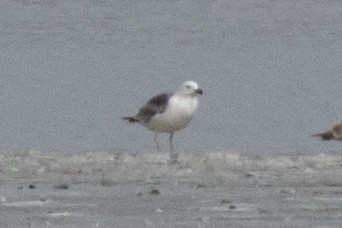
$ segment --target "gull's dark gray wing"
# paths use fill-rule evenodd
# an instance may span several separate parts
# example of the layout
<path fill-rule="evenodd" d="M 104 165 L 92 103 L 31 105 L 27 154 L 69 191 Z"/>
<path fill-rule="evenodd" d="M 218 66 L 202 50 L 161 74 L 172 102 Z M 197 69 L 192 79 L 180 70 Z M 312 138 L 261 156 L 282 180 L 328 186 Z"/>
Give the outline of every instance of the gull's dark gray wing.
<path fill-rule="evenodd" d="M 159 114 L 164 113 L 168 104 L 169 98 L 173 95 L 170 93 L 164 93 L 155 96 L 152 98 L 141 108 L 136 116 L 136 120 L 137 119 L 144 122 L 149 122 L 151 118 L 155 115 L 159 113 Z"/>

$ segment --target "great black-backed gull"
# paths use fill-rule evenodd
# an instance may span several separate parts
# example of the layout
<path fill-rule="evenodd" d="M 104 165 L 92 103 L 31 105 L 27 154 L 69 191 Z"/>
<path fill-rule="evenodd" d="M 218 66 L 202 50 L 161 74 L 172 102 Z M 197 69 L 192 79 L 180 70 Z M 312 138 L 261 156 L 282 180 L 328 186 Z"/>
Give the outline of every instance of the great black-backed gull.
<path fill-rule="evenodd" d="M 189 81 L 184 83 L 176 93 L 161 93 L 151 98 L 145 105 L 141 107 L 139 111 L 135 116 L 129 117 L 123 117 L 123 119 L 131 123 L 137 122 L 155 132 L 155 136 L 154 138 L 158 152 L 161 149 L 158 141 L 158 133 L 169 133 L 170 155 L 171 160 L 176 160 L 178 154 L 174 153 L 173 138 L 174 133 L 186 127 L 194 116 L 198 106 L 198 94 L 202 95 L 203 91 L 199 87 L 197 83 L 193 81 Z"/>

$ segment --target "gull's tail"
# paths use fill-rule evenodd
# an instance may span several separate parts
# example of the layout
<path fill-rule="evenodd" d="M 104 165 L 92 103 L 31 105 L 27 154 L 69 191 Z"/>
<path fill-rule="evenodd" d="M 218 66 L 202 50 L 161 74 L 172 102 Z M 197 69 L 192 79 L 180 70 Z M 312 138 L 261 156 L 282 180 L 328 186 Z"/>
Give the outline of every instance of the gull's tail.
<path fill-rule="evenodd" d="M 126 120 L 130 123 L 139 122 L 139 120 L 134 117 L 123 117 L 123 120 Z"/>
<path fill-rule="evenodd" d="M 321 133 L 317 134 L 311 136 L 316 137 L 321 137 L 321 139 L 325 141 L 328 140 L 332 140 L 334 137 L 332 132 L 330 131 L 328 131 L 326 132 Z"/>

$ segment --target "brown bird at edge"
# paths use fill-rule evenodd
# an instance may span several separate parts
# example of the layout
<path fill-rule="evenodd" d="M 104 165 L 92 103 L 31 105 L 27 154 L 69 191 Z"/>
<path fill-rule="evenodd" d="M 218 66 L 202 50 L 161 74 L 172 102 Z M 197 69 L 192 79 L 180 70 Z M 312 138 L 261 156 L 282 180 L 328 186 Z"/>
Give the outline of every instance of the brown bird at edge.
<path fill-rule="evenodd" d="M 319 133 L 312 136 L 315 137 L 321 137 L 321 139 L 325 141 L 330 140 L 337 140 L 342 141 L 342 121 L 339 121 L 330 129 L 322 133 Z"/>

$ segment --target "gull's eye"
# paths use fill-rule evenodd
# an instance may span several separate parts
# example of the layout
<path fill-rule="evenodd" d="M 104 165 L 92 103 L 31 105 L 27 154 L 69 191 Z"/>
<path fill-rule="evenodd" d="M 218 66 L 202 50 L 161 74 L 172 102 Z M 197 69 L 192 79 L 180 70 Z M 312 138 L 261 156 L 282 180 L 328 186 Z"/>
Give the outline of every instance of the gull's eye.
<path fill-rule="evenodd" d="M 190 89 L 192 88 L 188 85 L 186 85 L 187 90 L 188 89 Z"/>

